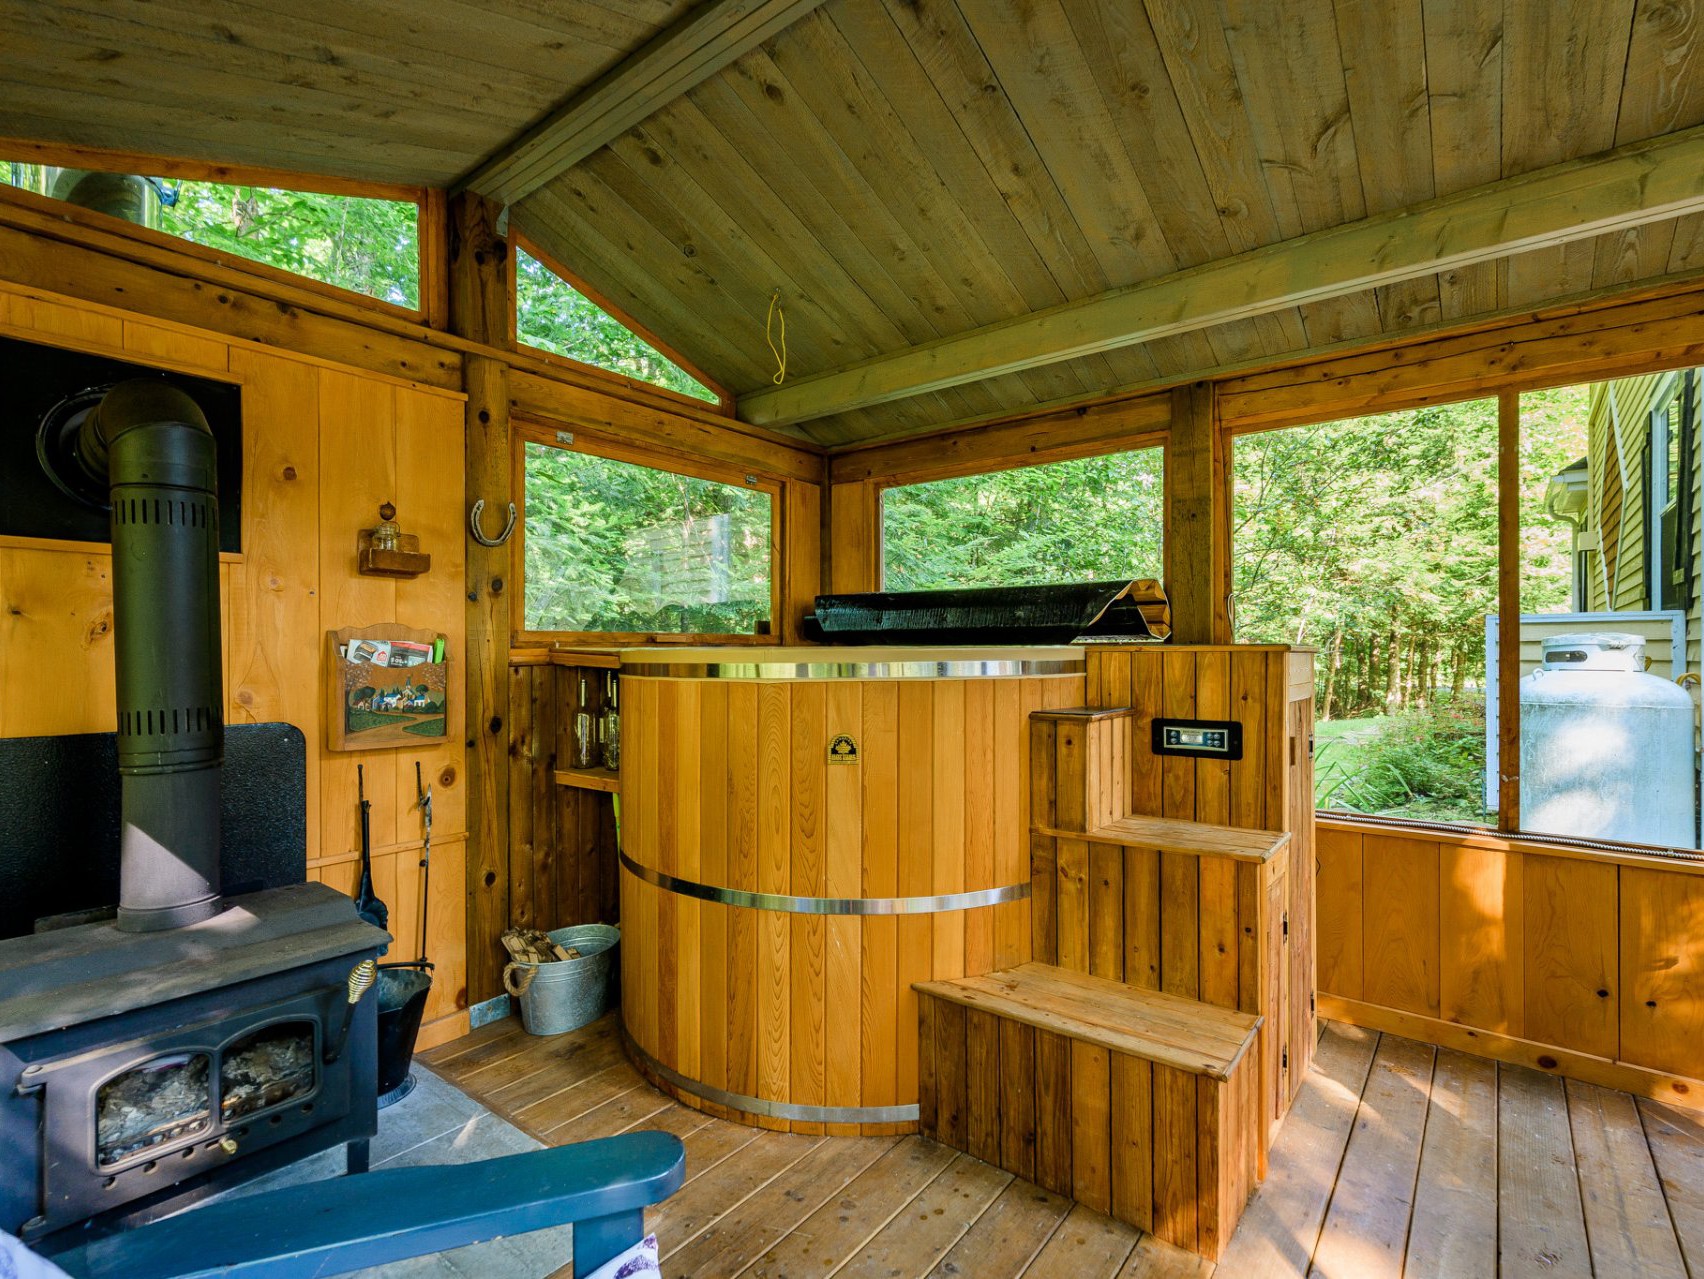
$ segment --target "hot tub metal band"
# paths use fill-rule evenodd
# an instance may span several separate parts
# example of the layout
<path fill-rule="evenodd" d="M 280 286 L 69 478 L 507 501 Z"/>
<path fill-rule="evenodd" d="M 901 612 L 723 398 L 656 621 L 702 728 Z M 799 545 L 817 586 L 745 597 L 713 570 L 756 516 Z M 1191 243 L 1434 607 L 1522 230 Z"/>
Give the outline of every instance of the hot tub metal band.
<path fill-rule="evenodd" d="M 857 660 L 801 663 L 753 659 L 709 663 L 624 661 L 620 673 L 625 678 L 659 678 L 769 680 L 999 678 L 1081 675 L 1085 668 L 1084 658 L 1074 656 L 1063 659 L 1012 658 L 947 660 Z"/>
<path fill-rule="evenodd" d="M 844 898 L 783 895 L 713 886 L 682 878 L 638 864 L 623 850 L 619 855 L 620 864 L 639 879 L 670 892 L 712 902 L 758 910 L 815 915 L 911 915 L 965 910 L 1023 900 L 1032 895 L 1029 881 L 986 889 L 945 895 L 872 898 Z"/>
<path fill-rule="evenodd" d="M 676 1088 L 706 1101 L 749 1114 L 800 1122 L 884 1124 L 917 1122 L 920 1117 L 920 1109 L 917 1103 L 888 1106 L 828 1106 L 774 1101 L 726 1091 L 684 1076 L 651 1056 L 629 1035 L 624 1035 L 628 1047 L 640 1059 L 647 1070 Z"/>

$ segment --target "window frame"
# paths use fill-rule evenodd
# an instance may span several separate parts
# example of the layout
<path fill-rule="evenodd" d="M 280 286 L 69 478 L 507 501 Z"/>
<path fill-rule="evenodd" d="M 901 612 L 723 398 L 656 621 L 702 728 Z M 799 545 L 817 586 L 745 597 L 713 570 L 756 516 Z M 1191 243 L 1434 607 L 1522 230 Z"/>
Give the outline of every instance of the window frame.
<path fill-rule="evenodd" d="M 716 401 L 706 401 L 665 387 L 523 342 L 519 335 L 519 261 L 512 253 L 508 271 L 511 299 L 510 314 L 511 334 L 518 352 L 547 366 L 558 366 L 608 383 L 623 390 L 635 389 L 667 398 L 669 402 L 725 417 L 733 417 L 735 398 L 731 391 L 699 369 L 695 364 L 631 316 L 539 244 L 522 229 L 511 222 L 509 235 L 512 247 L 527 254 L 717 396 Z"/>
<path fill-rule="evenodd" d="M 587 648 L 657 645 L 773 646 L 779 644 L 783 603 L 782 596 L 781 547 L 783 508 L 783 481 L 773 476 L 627 444 L 592 433 L 520 418 L 512 419 L 512 485 L 517 513 L 510 554 L 511 580 L 521 585 L 519 607 L 510 638 L 515 647 L 546 645 Z M 525 542 L 526 538 L 526 459 L 528 443 L 764 493 L 770 497 L 770 531 L 769 632 L 756 634 L 529 630 L 526 626 Z"/>
<path fill-rule="evenodd" d="M 1496 399 L 1500 418 L 1497 474 L 1499 619 L 1507 612 L 1518 617 L 1520 554 L 1519 490 L 1520 408 L 1522 395 L 1545 390 L 1618 381 L 1649 374 L 1671 374 L 1704 367 L 1704 360 L 1652 360 L 1612 372 L 1521 380 L 1479 389 L 1465 388 L 1447 393 L 1421 391 L 1373 398 L 1353 412 L 1319 410 L 1239 426 L 1233 422 L 1223 427 L 1226 487 L 1234 474 L 1236 442 L 1242 437 L 1430 407 Z M 1496 715 L 1499 732 L 1499 778 L 1501 796 L 1493 824 L 1435 822 L 1320 808 L 1318 819 L 1346 823 L 1375 823 L 1395 833 L 1409 831 L 1428 837 L 1444 831 L 1590 851 L 1621 850 L 1632 856 L 1657 847 L 1622 841 L 1610 841 L 1532 831 L 1519 824 L 1520 765 L 1519 648 L 1505 645 L 1499 635 Z M 1229 578 L 1237 551 L 1233 532 L 1226 554 L 1225 571 Z M 1699 857 L 1699 850 L 1679 849 L 1666 851 Z M 1517 465 L 1507 464 L 1512 449 Z"/>
<path fill-rule="evenodd" d="M 447 328 L 447 199 L 444 191 L 422 186 L 336 178 L 261 167 L 164 158 L 126 152 L 0 139 L 0 163 L 15 162 L 239 186 L 252 186 L 306 193 L 411 203 L 416 206 L 418 305 L 412 308 L 150 228 L 0 182 L 0 203 L 52 216 L 103 233 L 116 234 L 145 245 L 172 250 L 207 263 L 266 281 L 292 286 L 358 307 L 434 328 Z"/>

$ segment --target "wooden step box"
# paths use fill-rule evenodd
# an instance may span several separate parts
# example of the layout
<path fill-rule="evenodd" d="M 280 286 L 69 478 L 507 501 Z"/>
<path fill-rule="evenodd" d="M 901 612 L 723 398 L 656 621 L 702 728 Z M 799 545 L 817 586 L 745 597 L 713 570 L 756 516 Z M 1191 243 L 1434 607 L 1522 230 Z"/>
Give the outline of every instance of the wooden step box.
<path fill-rule="evenodd" d="M 1011 970 L 918 985 L 920 1026 L 920 1128 L 924 1134 L 1212 1260 L 1222 1255 L 1258 1175 L 1256 1017 L 1032 962 Z"/>

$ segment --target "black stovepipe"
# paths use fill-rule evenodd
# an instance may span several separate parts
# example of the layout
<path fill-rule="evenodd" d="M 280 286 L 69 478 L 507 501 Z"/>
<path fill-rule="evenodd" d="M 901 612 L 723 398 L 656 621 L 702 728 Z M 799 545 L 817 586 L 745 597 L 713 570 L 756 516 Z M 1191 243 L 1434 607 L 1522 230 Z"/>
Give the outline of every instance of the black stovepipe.
<path fill-rule="evenodd" d="M 93 476 L 108 479 L 112 506 L 114 629 L 118 715 L 117 745 L 122 789 L 120 927 L 128 931 L 153 931 L 198 922 L 219 912 L 220 794 L 223 730 L 215 443 L 203 413 L 189 394 L 164 381 L 137 378 L 114 386 L 84 420 L 78 435 L 78 462 Z"/>

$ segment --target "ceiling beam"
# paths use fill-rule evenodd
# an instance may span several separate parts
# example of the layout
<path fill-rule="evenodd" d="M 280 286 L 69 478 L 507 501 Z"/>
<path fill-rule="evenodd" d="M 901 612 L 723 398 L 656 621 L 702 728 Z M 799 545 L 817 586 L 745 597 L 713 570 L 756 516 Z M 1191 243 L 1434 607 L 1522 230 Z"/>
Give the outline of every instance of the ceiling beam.
<path fill-rule="evenodd" d="M 789 425 L 1276 311 L 1281 309 L 1704 209 L 1704 128 L 1696 128 L 1488 184 L 1471 190 L 1278 243 L 748 394 L 737 401 L 737 416 L 755 425 Z"/>
<path fill-rule="evenodd" d="M 655 112 L 818 7 L 824 0 L 712 0 L 694 10 L 540 122 L 486 159 L 455 185 L 455 191 L 471 189 L 505 205 L 517 203 Z"/>

